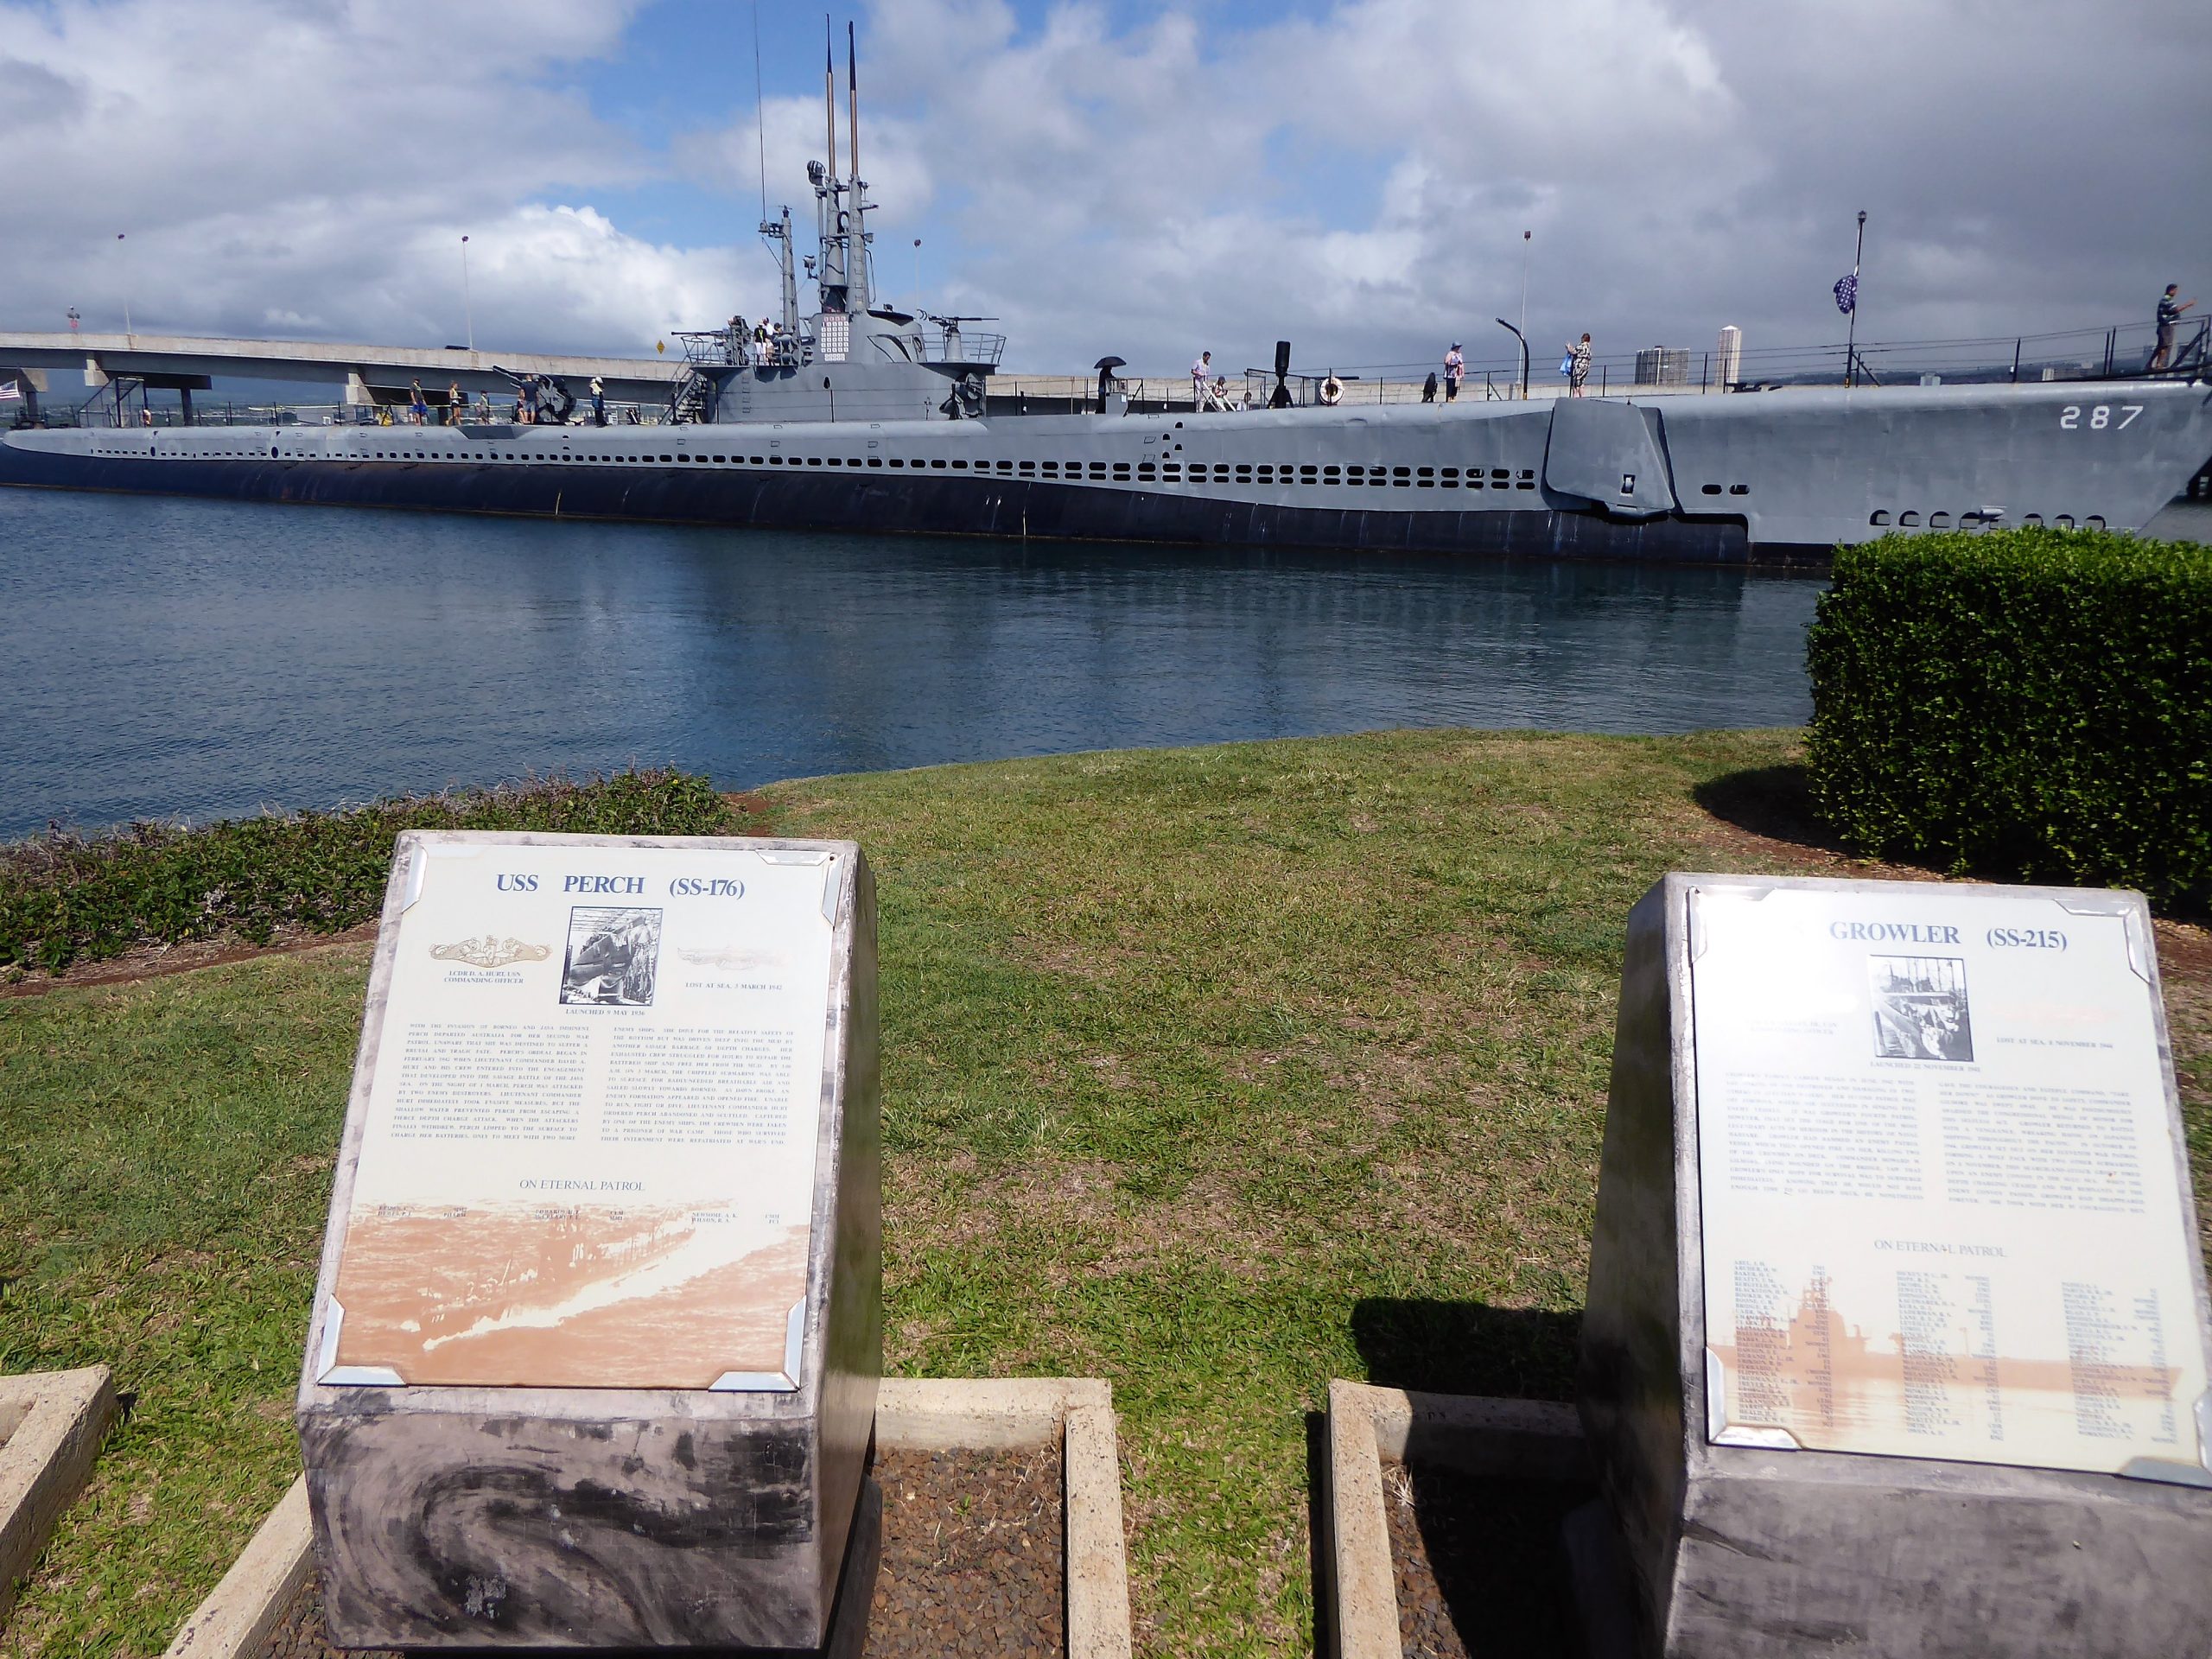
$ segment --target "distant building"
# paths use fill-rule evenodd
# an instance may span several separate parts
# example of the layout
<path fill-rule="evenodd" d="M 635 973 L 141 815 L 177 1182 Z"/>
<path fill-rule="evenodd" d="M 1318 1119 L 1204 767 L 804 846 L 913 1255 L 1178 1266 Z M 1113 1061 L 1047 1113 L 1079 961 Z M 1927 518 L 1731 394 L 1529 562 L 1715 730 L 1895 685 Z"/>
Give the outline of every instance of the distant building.
<path fill-rule="evenodd" d="M 1636 359 L 1635 379 L 1638 385 L 1658 386 L 1687 385 L 1690 379 L 1693 353 L 1684 349 L 1656 346 L 1638 351 Z"/>
<path fill-rule="evenodd" d="M 1720 328 L 1714 366 L 1714 382 L 1723 387 L 1736 384 L 1741 379 L 1742 333 L 1736 326 L 1727 325 Z"/>

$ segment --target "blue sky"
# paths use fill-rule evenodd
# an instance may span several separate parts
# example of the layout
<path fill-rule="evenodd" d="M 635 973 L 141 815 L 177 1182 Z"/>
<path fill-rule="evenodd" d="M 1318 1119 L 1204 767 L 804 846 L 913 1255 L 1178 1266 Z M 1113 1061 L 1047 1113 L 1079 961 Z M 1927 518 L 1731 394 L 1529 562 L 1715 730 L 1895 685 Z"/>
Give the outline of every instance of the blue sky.
<path fill-rule="evenodd" d="M 1840 337 L 1828 287 L 1849 264 L 1853 211 L 1871 212 L 1861 324 L 1878 340 L 1989 335 L 2137 321 L 2166 280 L 2212 298 L 2212 225 L 2189 207 L 2189 169 L 2212 149 L 2212 39 L 2196 1 L 1857 0 L 1848 12 L 1790 0 L 1359 0 L 1179 6 L 1078 0 L 899 0 L 859 6 L 865 168 L 878 201 L 878 283 L 894 299 L 914 298 L 913 237 L 924 238 L 920 297 L 933 308 L 1003 318 L 1012 368 L 1070 372 L 1110 352 L 1144 371 L 1179 373 L 1200 346 L 1239 366 L 1291 337 L 1302 365 L 1431 362 L 1453 337 L 1502 362 L 1530 229 L 1529 329 L 1539 350 L 1587 327 L 1605 356 L 1661 343 L 1703 350 L 1731 322 L 1753 353 Z M 767 308 L 773 274 L 760 246 L 752 7 L 743 0 L 0 0 L 0 80 L 39 116 L 10 135 L 9 235 L 0 240 L 0 327 L 54 327 L 73 303 L 91 327 L 119 326 L 126 291 L 142 330 L 433 343 L 646 353 L 670 331 Z M 766 3 L 759 10 L 771 207 L 790 201 L 807 245 L 806 159 L 821 152 L 822 11 Z M 458 253 L 471 237 L 467 306 Z"/>

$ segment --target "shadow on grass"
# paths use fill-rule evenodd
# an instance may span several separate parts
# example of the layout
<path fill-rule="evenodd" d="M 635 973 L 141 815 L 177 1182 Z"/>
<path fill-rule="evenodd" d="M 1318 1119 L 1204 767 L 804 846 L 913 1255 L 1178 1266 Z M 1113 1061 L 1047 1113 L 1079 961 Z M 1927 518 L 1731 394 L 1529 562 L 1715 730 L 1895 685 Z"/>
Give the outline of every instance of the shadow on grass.
<path fill-rule="evenodd" d="M 1560 1401 L 1572 1398 L 1580 1312 L 1497 1307 L 1484 1303 L 1369 1297 L 1354 1304 L 1351 1333 L 1366 1364 L 1367 1380 L 1376 1385 L 1433 1392 Z"/>
<path fill-rule="evenodd" d="M 1794 763 L 1732 772 L 1694 787 L 1691 792 L 1694 804 L 1720 820 L 1756 835 L 1830 853 L 1847 852 L 1840 840 L 1817 818 L 1812 805 L 1806 767 Z"/>
<path fill-rule="evenodd" d="M 1477 1476 L 1452 1469 L 1447 1455 L 1431 1459 L 1410 1444 L 1402 1478 L 1386 1479 L 1384 1494 L 1402 1630 L 1408 1637 L 1408 1652 L 1465 1652 L 1470 1658 L 1573 1652 L 1577 1643 L 1571 1573 L 1560 1530 L 1566 1516 L 1594 1495 L 1583 1483 Z M 1351 1325 L 1371 1383 L 1426 1392 L 1558 1401 L 1572 1396 L 1580 1313 L 1499 1307 L 1476 1302 L 1370 1297 L 1355 1304 Z M 1326 1516 L 1314 1516 L 1317 1650 L 1326 1653 L 1336 1609 L 1325 1602 Z M 1316 1495 L 1326 1491 L 1326 1428 L 1318 1414 L 1309 1424 L 1309 1471 Z"/>

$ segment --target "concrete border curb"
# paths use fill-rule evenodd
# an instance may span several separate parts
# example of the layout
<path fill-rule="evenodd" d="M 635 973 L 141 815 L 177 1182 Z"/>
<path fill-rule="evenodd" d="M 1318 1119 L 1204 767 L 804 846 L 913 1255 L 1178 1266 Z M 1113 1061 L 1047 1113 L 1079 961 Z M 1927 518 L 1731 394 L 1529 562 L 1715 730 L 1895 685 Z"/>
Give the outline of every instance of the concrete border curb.
<path fill-rule="evenodd" d="M 887 1378 L 880 1385 L 875 1432 L 879 1448 L 924 1451 L 1033 1448 L 1059 1442 L 1063 1456 L 1066 1645 L 1068 1659 L 1128 1659 L 1133 1649 L 1116 1429 L 1109 1383 L 1089 1378 L 980 1380 Z"/>
<path fill-rule="evenodd" d="M 1129 1659 L 1132 1647 L 1116 1432 L 1109 1384 L 1094 1378 L 953 1380 L 883 1378 L 875 1421 L 878 1447 L 913 1451 L 1029 1449 L 1059 1444 L 1063 1455 L 1067 1659 Z M 287 1491 L 217 1587 L 179 1630 L 166 1659 L 257 1659 L 311 1572 L 311 1533 L 303 1477 Z"/>
<path fill-rule="evenodd" d="M 11 1609 L 16 1584 L 27 1574 L 63 1512 L 83 1488 L 119 1406 L 109 1367 L 98 1365 L 75 1370 L 0 1376 L 0 1624 Z"/>
<path fill-rule="evenodd" d="M 219 1583 L 179 1630 L 166 1652 L 168 1658 L 190 1654 L 197 1659 L 249 1659 L 261 1652 L 309 1576 L 312 1564 L 312 1535 L 305 1477 L 295 1479 Z"/>
<path fill-rule="evenodd" d="M 1427 1394 L 1334 1379 L 1329 1386 L 1327 1480 L 1323 1516 L 1335 1659 L 1402 1659 L 1395 1574 L 1380 1470 L 1383 1460 L 1442 1465 L 1471 1476 L 1584 1481 L 1593 1478 L 1575 1408 L 1552 1402 Z"/>

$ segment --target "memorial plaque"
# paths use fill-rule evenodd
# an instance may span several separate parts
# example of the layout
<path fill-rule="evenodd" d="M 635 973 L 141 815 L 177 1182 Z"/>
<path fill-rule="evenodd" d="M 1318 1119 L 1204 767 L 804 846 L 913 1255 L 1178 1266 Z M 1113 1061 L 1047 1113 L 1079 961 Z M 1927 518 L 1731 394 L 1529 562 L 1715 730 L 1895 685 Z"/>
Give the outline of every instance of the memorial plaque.
<path fill-rule="evenodd" d="M 2212 1334 L 2147 913 L 2136 895 L 2069 890 L 1677 875 L 1652 890 L 1632 914 L 1583 1342 L 1583 1412 L 1632 1560 L 1655 1650 L 1707 1655 L 1866 1649 L 1931 1654 L 2060 1650 L 2164 1653 L 2212 1617 Z"/>
<path fill-rule="evenodd" d="M 664 1646 L 807 1648 L 822 1643 L 857 1500 L 880 1358 L 873 882 L 851 843 L 410 832 L 401 838 L 379 938 L 302 1387 L 300 1417 L 331 1632 L 340 1646 Z"/>

